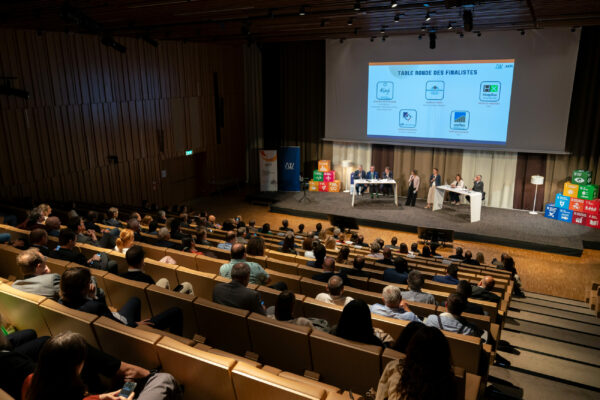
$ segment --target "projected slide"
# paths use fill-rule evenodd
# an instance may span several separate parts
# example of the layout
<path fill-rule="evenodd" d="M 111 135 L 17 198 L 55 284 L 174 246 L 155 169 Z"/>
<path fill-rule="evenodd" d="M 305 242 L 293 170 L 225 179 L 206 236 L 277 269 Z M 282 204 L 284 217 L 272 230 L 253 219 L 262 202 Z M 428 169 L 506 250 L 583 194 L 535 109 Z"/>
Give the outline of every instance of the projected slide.
<path fill-rule="evenodd" d="M 393 137 L 420 140 L 482 142 L 490 144 L 506 144 L 514 63 L 514 59 L 493 60 L 377 63 L 369 63 L 367 136 Z"/>

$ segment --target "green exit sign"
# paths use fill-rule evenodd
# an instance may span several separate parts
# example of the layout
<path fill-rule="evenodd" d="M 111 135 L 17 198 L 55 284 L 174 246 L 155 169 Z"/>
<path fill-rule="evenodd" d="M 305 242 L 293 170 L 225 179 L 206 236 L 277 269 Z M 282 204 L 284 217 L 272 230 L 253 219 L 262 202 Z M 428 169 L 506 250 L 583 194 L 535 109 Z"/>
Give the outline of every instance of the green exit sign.
<path fill-rule="evenodd" d="M 185 153 L 186 156 L 189 156 L 193 154 L 193 150 L 187 150 Z"/>

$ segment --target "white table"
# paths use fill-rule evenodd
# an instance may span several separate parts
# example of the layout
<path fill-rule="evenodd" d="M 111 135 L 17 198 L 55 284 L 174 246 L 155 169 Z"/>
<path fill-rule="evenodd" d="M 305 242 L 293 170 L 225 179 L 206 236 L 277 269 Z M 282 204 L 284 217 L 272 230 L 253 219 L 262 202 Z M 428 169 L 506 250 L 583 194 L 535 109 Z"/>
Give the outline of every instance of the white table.
<path fill-rule="evenodd" d="M 352 191 L 352 207 L 354 207 L 355 202 L 355 198 L 357 190 L 356 189 L 356 185 L 394 185 L 394 195 L 395 205 L 398 206 L 398 202 L 397 183 L 394 179 L 355 179 L 353 183 L 354 187 Z"/>
<path fill-rule="evenodd" d="M 457 193 L 462 195 L 466 195 L 470 196 L 470 222 L 475 222 L 480 221 L 481 213 L 482 197 L 482 193 L 465 188 L 454 188 L 449 185 L 436 186 L 434 201 L 433 206 L 433 211 L 435 211 L 443 208 L 443 203 L 446 191 Z"/>

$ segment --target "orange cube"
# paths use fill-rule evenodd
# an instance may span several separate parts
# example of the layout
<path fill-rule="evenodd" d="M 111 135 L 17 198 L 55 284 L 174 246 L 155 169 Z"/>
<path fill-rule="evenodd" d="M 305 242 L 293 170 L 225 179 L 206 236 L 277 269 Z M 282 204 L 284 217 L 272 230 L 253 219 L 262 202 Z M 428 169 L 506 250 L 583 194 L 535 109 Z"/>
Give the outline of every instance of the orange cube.
<path fill-rule="evenodd" d="M 331 161 L 329 160 L 319 160 L 318 163 L 318 170 L 322 172 L 326 172 L 330 171 L 331 167 Z"/>
<path fill-rule="evenodd" d="M 319 191 L 319 184 L 320 182 L 315 181 L 311 180 L 309 182 L 309 191 Z"/>
<path fill-rule="evenodd" d="M 573 197 L 577 198 L 579 189 L 579 185 L 571 183 L 572 182 L 565 182 L 564 187 L 563 194 L 564 196 Z"/>
<path fill-rule="evenodd" d="M 339 180 L 335 180 L 327 183 L 329 183 L 328 191 L 331 192 L 340 192 L 341 188 L 341 181 Z"/>

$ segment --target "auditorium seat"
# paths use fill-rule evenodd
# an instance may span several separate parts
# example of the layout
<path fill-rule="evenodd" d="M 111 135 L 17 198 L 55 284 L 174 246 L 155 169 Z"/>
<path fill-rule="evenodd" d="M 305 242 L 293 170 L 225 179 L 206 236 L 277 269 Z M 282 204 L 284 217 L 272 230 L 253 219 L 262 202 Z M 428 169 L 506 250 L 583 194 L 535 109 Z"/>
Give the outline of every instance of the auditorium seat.
<path fill-rule="evenodd" d="M 482 349 L 481 339 L 478 337 L 469 336 L 451 332 L 443 331 L 444 334 L 448 340 L 450 347 L 453 364 L 462 367 L 468 372 L 481 375 L 480 365 L 485 365 Z"/>
<path fill-rule="evenodd" d="M 330 395 L 337 394 L 341 397 L 340 389 L 336 387 L 304 376 L 292 373 L 293 372 L 283 371 L 278 376 L 298 382 L 311 386 L 325 390 L 327 393 L 327 399 L 331 399 Z"/>
<path fill-rule="evenodd" d="M 153 369 L 158 368 L 161 364 L 154 345 L 160 340 L 161 335 L 154 333 L 123 325 L 106 317 L 99 317 L 92 325 L 97 336 L 100 347 L 104 352 L 113 356 L 125 362 L 141 366 L 148 369 Z"/>
<path fill-rule="evenodd" d="M 269 257 L 266 260 L 266 268 L 274 270 L 283 273 L 295 275 L 298 275 L 298 266 L 297 262 L 293 261 L 286 261 L 275 258 Z"/>
<path fill-rule="evenodd" d="M 407 301 L 408 304 L 412 312 L 418 316 L 419 318 L 423 319 L 432 314 L 435 314 L 439 307 L 434 304 L 429 304 L 418 302 L 411 301 Z"/>
<path fill-rule="evenodd" d="M 254 256 L 246 254 L 246 257 L 247 261 L 254 262 L 258 263 L 260 265 L 264 268 L 268 267 L 267 266 L 267 257 L 265 256 Z"/>
<path fill-rule="evenodd" d="M 30 234 L 30 231 L 17 228 L 9 225 L 1 224 L 0 225 L 0 233 L 9 233 L 11 237 L 10 241 L 14 241 L 16 240 L 24 237 L 28 238 Z"/>
<path fill-rule="evenodd" d="M 328 321 L 331 326 L 336 325 L 341 315 L 343 308 L 343 306 L 332 304 L 322 302 L 310 297 L 305 297 L 303 304 L 303 312 L 305 317 L 321 318 Z"/>
<path fill-rule="evenodd" d="M 17 255 L 22 251 L 12 246 L 3 244 L 4 245 L 0 245 L 0 275 L 6 278 L 14 277 L 14 279 L 22 279 L 23 275 L 20 268 L 17 264 L 16 259 Z"/>
<path fill-rule="evenodd" d="M 409 321 L 403 320 L 387 317 L 371 313 L 373 327 L 378 328 L 382 330 L 386 333 L 390 335 L 394 340 L 397 340 L 403 330 L 409 323 Z"/>
<path fill-rule="evenodd" d="M 391 285 L 399 287 L 401 290 L 406 291 L 407 289 L 407 285 L 405 284 L 400 284 L 388 282 L 374 278 L 370 278 L 368 281 L 367 290 L 372 292 L 381 293 L 386 286 Z"/>
<path fill-rule="evenodd" d="M 172 374 L 185 389 L 184 394 L 184 400 L 208 399 L 223 400 L 230 400 L 236 398 L 230 374 L 237 361 L 230 358 L 206 352 L 186 345 L 167 337 L 162 337 L 156 345 L 156 349 L 163 369 Z"/>
<path fill-rule="evenodd" d="M 166 254 L 166 247 L 156 246 L 148 243 L 144 243 L 136 242 L 136 244 L 141 246 L 143 248 L 145 255 L 145 257 L 158 261 L 162 259 Z M 151 235 L 149 236 L 156 237 L 152 235 Z"/>
<path fill-rule="evenodd" d="M 269 275 L 272 280 L 268 283 L 271 285 L 280 282 L 284 282 L 287 286 L 289 290 L 295 293 L 300 293 L 300 278 L 298 275 L 294 274 L 285 273 L 270 269 L 265 270 Z"/>
<path fill-rule="evenodd" d="M 153 327 L 143 324 L 137 324 L 136 329 L 154 333 L 163 336 L 168 337 L 189 346 L 193 346 L 198 343 L 192 339 L 170 333 L 169 331 L 165 331 L 157 329 Z"/>
<path fill-rule="evenodd" d="M 380 356 L 382 352 L 382 347 L 364 344 L 343 339 L 333 335 L 313 329 L 309 337 L 314 371 L 319 373 L 323 381 L 336 386 L 344 390 L 348 389 L 360 393 L 364 393 L 372 387 L 376 388 L 380 375 Z"/>
<path fill-rule="evenodd" d="M 176 292 L 159 287 L 155 285 L 149 285 L 146 289 L 146 294 L 149 302 L 152 315 L 157 315 L 166 310 L 172 307 L 178 307 L 183 312 L 183 336 L 190 339 L 198 330 L 193 304 L 196 296 Z"/>
<path fill-rule="evenodd" d="M 196 268 L 196 254 L 187 252 L 179 251 L 180 250 L 166 249 L 166 255 L 171 257 L 175 260 L 177 265 L 182 266 L 189 268 Z"/>
<path fill-rule="evenodd" d="M 90 345 L 99 348 L 99 344 L 91 324 L 99 318 L 96 315 L 77 310 L 72 309 L 61 304 L 51 299 L 47 299 L 39 305 L 40 311 L 52 335 L 56 335 L 65 331 L 73 331 L 81 334 Z M 37 336 L 40 336 L 39 331 Z"/>
<path fill-rule="evenodd" d="M 111 251 L 107 252 L 109 259 L 114 261 L 117 262 L 118 266 L 118 272 L 119 274 L 123 274 L 127 272 L 129 267 L 125 257 L 125 255 L 120 252 L 112 250 L 114 251 Z"/>
<path fill-rule="evenodd" d="M 216 274 L 218 275 L 220 267 L 225 263 L 225 261 L 202 255 L 196 255 L 196 269 L 199 271 Z"/>
<path fill-rule="evenodd" d="M 144 320 L 152 317 L 152 316 L 145 290 L 149 285 L 145 283 L 131 280 L 109 273 L 103 277 L 107 292 L 110 297 L 111 305 L 118 310 L 125 305 L 130 298 L 135 297 L 139 299 L 141 303 L 141 320 Z"/>
<path fill-rule="evenodd" d="M 256 288 L 260 295 L 261 299 L 264 303 L 265 307 L 275 306 L 277 299 L 281 292 L 281 291 L 262 285 Z M 293 316 L 298 317 L 303 316 L 303 307 L 305 296 L 299 293 L 294 293 L 294 295 L 296 300 L 294 304 Z"/>
<path fill-rule="evenodd" d="M 295 264 L 297 263 L 296 259 L 297 255 L 296 254 L 286 253 L 274 250 L 269 250 L 266 254 L 268 258 L 269 259 L 273 259 Z M 267 265 L 269 268 L 269 264 L 267 259 Z M 278 246 L 277 244 L 278 248 L 280 248 L 279 244 Z"/>
<path fill-rule="evenodd" d="M 313 280 L 303 276 L 300 280 L 301 293 L 308 297 L 315 298 L 319 293 L 326 292 L 326 283 L 324 282 Z"/>
<path fill-rule="evenodd" d="M 261 368 L 264 366 L 260 362 L 252 360 L 248 358 L 231 353 L 221 350 L 207 346 L 209 348 L 204 350 L 206 352 L 224 357 L 230 358 L 239 362 L 243 362 L 248 364 L 257 368 Z M 203 349 L 198 346 L 206 346 L 198 343 L 193 347 Z"/>
<path fill-rule="evenodd" d="M 344 295 L 349 296 L 355 299 L 360 299 L 371 305 L 372 304 L 381 303 L 383 302 L 381 293 L 372 292 L 355 288 L 353 287 L 345 286 L 344 291 Z"/>
<path fill-rule="evenodd" d="M 208 273 L 194 270 L 184 267 L 177 267 L 176 272 L 179 282 L 188 282 L 194 287 L 194 295 L 208 300 L 212 300 L 212 294 L 214 286 L 217 282 L 215 279 L 216 275 L 213 273 Z"/>
<path fill-rule="evenodd" d="M 21 291 L 5 283 L 0 283 L 0 313 L 4 319 L 19 329 L 33 329 L 37 332 L 38 336 L 43 336 L 50 335 L 50 331 L 39 308 L 39 304 L 46 300 L 46 297 Z"/>
<path fill-rule="evenodd" d="M 159 281 L 162 278 L 166 278 L 169 282 L 170 288 L 175 288 L 180 282 L 177 276 L 177 265 L 174 265 L 162 262 L 146 257 L 144 261 L 144 272 L 152 277 L 155 282 Z"/>
<path fill-rule="evenodd" d="M 244 363 L 237 363 L 232 370 L 232 378 L 235 389 L 237 400 L 261 400 L 265 399 L 274 400 L 298 400 L 303 399 L 320 400 L 325 399 L 326 393 L 324 389 L 305 384 L 281 377 Z"/>
<path fill-rule="evenodd" d="M 369 278 L 365 277 L 355 276 L 351 275 L 347 275 L 348 286 L 358 289 L 363 290 L 367 290 L 368 288 L 368 282 Z"/>
<path fill-rule="evenodd" d="M 284 322 L 255 313 L 251 313 L 248 317 L 248 325 L 252 347 L 252 351 L 260 355 L 259 361 L 294 373 L 303 374 L 305 370 L 312 370 L 309 342 L 308 336 L 311 331 L 311 327 L 296 325 L 288 322 Z"/>
<path fill-rule="evenodd" d="M 68 267 L 70 263 L 69 261 L 51 258 L 46 258 L 46 264 L 52 273 L 55 273 L 62 276 L 63 272 L 64 273 Z"/>
<path fill-rule="evenodd" d="M 206 344 L 239 355 L 244 355 L 246 351 L 251 350 L 251 345 L 246 317 L 251 313 L 249 311 L 223 305 L 201 298 L 197 298 L 194 302 L 194 307 L 198 325 L 198 333 L 206 338 Z"/>

